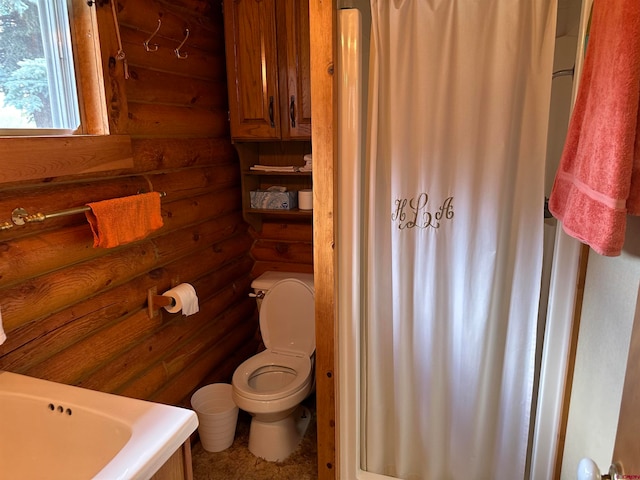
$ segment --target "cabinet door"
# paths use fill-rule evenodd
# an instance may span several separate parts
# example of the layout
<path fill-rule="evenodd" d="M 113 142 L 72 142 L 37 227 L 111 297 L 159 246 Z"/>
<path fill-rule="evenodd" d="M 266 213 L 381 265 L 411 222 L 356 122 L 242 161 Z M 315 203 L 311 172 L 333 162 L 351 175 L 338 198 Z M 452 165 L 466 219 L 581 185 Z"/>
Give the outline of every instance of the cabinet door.
<path fill-rule="evenodd" d="M 278 29 L 280 80 L 282 131 L 283 138 L 302 138 L 309 139 L 311 135 L 311 103 L 310 80 L 310 40 L 309 17 L 309 0 L 278 0 Z"/>
<path fill-rule="evenodd" d="M 276 31 L 276 15 L 275 0 L 224 0 L 225 41 L 231 129 L 232 138 L 267 139 L 280 138 L 280 100 L 278 96 L 278 73 Z"/>

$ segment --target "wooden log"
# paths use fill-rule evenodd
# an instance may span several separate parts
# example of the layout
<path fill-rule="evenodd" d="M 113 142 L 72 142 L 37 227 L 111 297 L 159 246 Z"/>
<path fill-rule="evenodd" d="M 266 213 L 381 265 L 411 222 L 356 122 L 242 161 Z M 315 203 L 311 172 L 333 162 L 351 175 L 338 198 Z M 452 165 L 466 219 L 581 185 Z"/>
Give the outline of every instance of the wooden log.
<path fill-rule="evenodd" d="M 247 258 L 243 256 L 250 244 L 250 238 L 245 234 L 242 238 L 235 237 L 223 243 L 219 249 L 228 253 L 227 257 L 221 254 L 203 256 L 198 250 L 183 258 L 171 257 L 161 250 L 160 254 L 170 265 L 159 265 L 146 275 L 135 278 L 119 287 L 105 291 L 87 301 L 76 304 L 72 303 L 63 310 L 41 319 L 35 319 L 14 330 L 6 330 L 9 334 L 0 357 L 0 368 L 16 371 L 29 367 L 48 358 L 92 332 L 120 319 L 139 309 L 144 309 L 148 289 L 155 286 L 159 292 L 168 290 L 172 284 L 209 275 L 228 263 Z M 229 243 L 232 248 L 226 248 Z"/>
<path fill-rule="evenodd" d="M 215 167 L 186 169 L 172 172 L 150 174 L 148 177 L 153 184 L 154 190 L 167 192 L 167 200 L 187 198 L 214 190 L 233 187 L 239 188 L 239 172 L 235 165 L 228 164 Z"/>
<path fill-rule="evenodd" d="M 43 213 L 43 215 L 84 206 L 88 203 L 133 195 L 142 192 L 149 191 L 150 185 L 148 180 L 141 176 L 134 176 L 123 179 L 119 182 L 116 180 L 81 182 L 59 186 L 36 187 L 4 191 L 0 201 L 0 210 L 5 212 L 6 218 L 10 218 L 12 210 L 17 207 L 23 208 L 29 214 Z M 9 230 L 0 231 L 0 241 L 7 241 L 33 235 L 40 235 L 46 231 L 58 228 L 84 225 L 88 228 L 85 213 L 80 213 L 73 215 L 51 218 L 41 222 L 28 223 L 22 226 L 16 226 Z"/>
<path fill-rule="evenodd" d="M 226 288 L 215 288 L 219 285 L 202 281 L 198 281 L 194 283 L 199 298 L 202 303 L 202 313 L 182 321 L 176 318 L 166 323 L 164 327 L 135 345 L 131 348 L 93 372 L 86 379 L 79 381 L 78 385 L 90 388 L 113 392 L 137 376 L 151 364 L 159 360 L 165 354 L 176 339 L 189 337 L 190 333 L 200 329 L 206 322 L 210 322 L 221 314 L 228 305 L 244 298 L 249 287 L 250 280 L 247 276 L 238 278 L 238 274 L 247 273 L 250 267 L 249 262 L 245 260 L 228 265 L 215 272 L 215 278 L 227 283 Z M 207 294 L 205 286 L 209 285 L 216 290 L 214 295 Z M 163 313 L 163 318 L 167 318 L 169 314 Z"/>
<path fill-rule="evenodd" d="M 296 242 L 274 241 L 258 239 L 255 242 L 251 250 L 252 257 L 257 261 L 292 263 L 297 263 L 313 265 L 313 248 L 311 244 L 306 242 Z"/>
<path fill-rule="evenodd" d="M 161 319 L 149 319 L 145 308 L 129 316 L 100 330 L 91 333 L 93 334 L 50 357 L 45 361 L 35 365 L 25 371 L 27 375 L 67 384 L 72 384 L 92 370 L 111 359 L 116 352 L 153 333 L 160 325 Z"/>
<path fill-rule="evenodd" d="M 3 319 L 5 330 L 9 332 L 28 322 L 45 317 L 68 306 L 85 300 L 106 288 L 112 288 L 152 269 L 158 262 L 151 242 L 144 242 L 125 249 L 118 249 L 114 253 L 58 271 L 53 272 L 24 282 L 15 287 L 0 290 L 4 297 L 2 307 Z"/>
<path fill-rule="evenodd" d="M 92 249 L 93 236 L 88 224 L 60 230 L 45 231 L 39 235 L 34 235 L 0 243 L 0 285 L 4 288 L 10 287 L 43 274 L 74 264 L 89 260 L 110 253 L 105 249 Z"/>
<path fill-rule="evenodd" d="M 129 133 L 133 136 L 156 137 L 178 136 L 189 137 L 223 137 L 229 135 L 229 126 L 226 109 L 205 110 L 201 109 L 152 104 L 129 103 Z"/>
<path fill-rule="evenodd" d="M 222 25 L 222 10 L 218 4 L 209 0 L 157 0 L 159 4 L 167 5 L 167 8 L 187 12 L 192 15 L 209 18 L 213 22 L 216 24 Z"/>
<path fill-rule="evenodd" d="M 186 226 L 211 222 L 221 225 L 217 229 L 224 229 L 231 235 L 246 230 L 246 225 L 242 219 L 242 215 L 237 209 L 236 200 L 224 190 L 206 195 L 201 195 L 190 201 L 186 199 L 168 204 L 163 208 L 164 228 L 168 231 L 177 230 Z M 198 235 L 197 231 L 193 234 Z"/>
<path fill-rule="evenodd" d="M 119 355 L 128 350 L 151 335 L 157 335 L 163 323 L 168 323 L 165 316 L 148 317 L 146 309 L 144 308 L 99 330 L 95 331 L 89 336 L 54 355 L 26 370 L 26 374 L 69 384 L 76 384 L 98 368 L 114 360 Z M 202 306 L 202 311 L 188 319 L 188 324 L 184 324 L 179 313 L 172 320 L 182 324 L 178 335 L 169 337 L 167 347 L 169 351 L 208 323 L 205 319 L 210 319 L 216 313 L 245 298 L 245 294 L 229 287 L 227 291 L 223 291 Z M 140 363 L 147 362 L 144 355 L 135 360 Z"/>
<path fill-rule="evenodd" d="M 180 404 L 190 407 L 189 397 L 196 389 L 209 384 L 222 382 L 227 383 L 231 383 L 233 374 L 240 364 L 247 359 L 263 350 L 258 344 L 258 341 L 251 339 L 245 343 L 243 347 L 226 358 L 223 362 L 207 372 L 196 386 Z"/>
<path fill-rule="evenodd" d="M 203 376 L 207 375 L 213 379 L 210 383 L 218 382 L 231 383 L 231 378 L 237 366 L 253 354 L 254 346 L 246 335 L 250 332 L 250 328 L 244 330 L 245 336 L 235 335 L 236 339 L 230 335 L 218 343 L 225 344 L 235 341 L 237 345 L 235 349 L 225 356 L 221 356 L 221 351 L 216 344 L 194 363 L 189 365 L 178 375 L 164 384 L 162 389 L 155 393 L 152 398 L 154 401 L 176 405 L 182 405 L 191 409 L 190 399 L 191 394 L 185 396 L 183 392 L 191 390 L 195 391 L 196 387 L 202 383 Z"/>
<path fill-rule="evenodd" d="M 141 191 L 149 191 L 149 182 L 141 175 L 116 178 L 105 178 L 94 180 L 84 179 L 62 185 L 48 183 L 43 185 L 34 185 L 9 189 L 3 186 L 2 196 L 0 196 L 0 218 L 9 218 L 13 209 L 17 207 L 25 208 L 29 213 L 58 211 L 82 206 L 90 202 L 134 195 Z M 52 228 L 52 226 L 65 225 L 69 219 L 77 220 L 77 216 L 52 219 L 47 221 L 46 228 Z M 23 233 L 25 229 L 20 230 L 14 228 L 6 233 Z M 30 224 L 28 228 L 35 228 L 42 224 Z"/>
<path fill-rule="evenodd" d="M 93 248 L 93 236 L 89 226 L 85 221 L 84 224 L 66 229 L 46 230 L 39 234 L 0 243 L 0 285 L 4 288 L 10 287 L 18 283 L 45 273 L 109 254 L 110 249 Z M 160 232 L 165 235 L 171 231 L 180 229 L 198 222 L 206 222 L 212 215 L 214 223 L 206 230 L 226 231 L 229 236 L 247 228 L 240 215 L 236 192 L 232 190 L 223 190 L 215 193 L 195 197 L 191 200 L 180 200 L 163 206 L 164 226 Z M 159 236 L 159 232 L 151 235 L 150 238 Z"/>
<path fill-rule="evenodd" d="M 206 166 L 221 165 L 229 163 L 233 164 L 235 168 L 239 169 L 237 157 L 235 150 L 228 139 L 215 139 L 211 138 L 195 139 L 170 138 L 164 139 L 150 139 L 134 138 L 132 142 L 133 155 L 135 160 L 136 170 L 150 172 L 155 170 L 172 169 L 197 166 Z"/>
<path fill-rule="evenodd" d="M 163 237 L 154 242 L 158 257 L 158 263 L 163 265 L 167 269 L 175 268 L 174 262 L 176 255 L 185 256 L 195 262 L 206 260 L 211 261 L 217 260 L 223 263 L 247 253 L 251 244 L 251 238 L 245 234 L 240 234 L 230 238 L 224 235 L 224 230 L 215 231 L 214 225 L 211 232 L 196 230 L 195 234 L 191 228 L 181 231 L 175 235 Z M 203 239 L 202 245 L 198 243 Z"/>
<path fill-rule="evenodd" d="M 192 362 L 200 357 L 223 337 L 219 334 L 230 334 L 236 338 L 236 342 L 231 342 L 228 348 L 220 349 L 220 355 L 225 356 L 233 352 L 243 341 L 254 333 L 255 327 L 254 322 L 249 321 L 253 308 L 247 300 L 240 304 L 242 308 L 224 312 L 219 319 L 212 323 L 212 328 L 205 327 L 191 339 L 165 357 L 162 362 L 158 363 L 121 389 L 117 390 L 118 394 L 136 398 L 153 398 L 153 394 L 164 386 L 168 380 L 177 375 Z M 219 327 L 225 325 L 224 329 Z"/>
<path fill-rule="evenodd" d="M 119 285 L 166 262 L 177 259 L 177 255 L 192 252 L 198 236 L 205 238 L 210 234 L 181 230 L 173 234 L 160 237 L 153 243 L 148 241 L 117 249 L 112 253 L 74 266 L 62 271 L 58 271 L 26 281 L 15 287 L 0 290 L 4 294 L 6 299 L 3 303 L 3 318 L 6 331 L 10 331 L 29 321 L 46 316 L 69 305 L 80 302 L 106 288 Z M 248 234 L 244 243 L 234 238 L 226 242 L 202 245 L 203 249 L 208 249 L 217 258 L 224 257 L 229 252 L 240 255 L 243 249 L 248 251 L 251 240 Z M 211 241 L 219 240 L 224 236 L 219 233 L 211 235 Z M 177 247 L 184 244 L 182 249 Z"/>
<path fill-rule="evenodd" d="M 93 333 L 144 307 L 147 288 L 170 285 L 171 278 L 168 273 L 159 268 L 151 275 L 140 276 L 116 288 L 100 293 L 89 300 L 75 304 L 42 319 L 32 321 L 10 332 L 0 357 L 0 368 L 21 373 L 52 356 Z"/>
<path fill-rule="evenodd" d="M 121 30 L 123 45 L 129 64 L 133 67 L 140 66 L 181 76 L 186 82 L 190 78 L 196 78 L 214 82 L 224 82 L 226 76 L 224 51 L 213 51 L 203 50 L 187 40 L 180 51 L 182 55 L 186 54 L 188 58 L 178 59 L 174 51 L 186 37 L 184 33 L 172 39 L 163 39 L 163 45 L 155 53 L 146 52 L 143 46 L 144 41 L 149 37 L 148 33 L 135 30 L 121 25 Z"/>
<path fill-rule="evenodd" d="M 175 40 L 183 37 L 185 28 L 190 28 L 190 35 L 189 40 L 191 44 L 203 50 L 224 52 L 224 34 L 221 20 L 200 15 L 196 16 L 191 11 L 172 8 L 171 4 L 163 4 L 153 0 L 119 0 L 118 20 L 120 25 L 144 32 L 148 39 L 158 26 L 158 19 L 162 19 L 160 28 L 149 44 L 152 51 L 152 44 L 157 43 L 159 48 L 174 48 Z"/>
<path fill-rule="evenodd" d="M 313 265 L 294 263 L 270 262 L 266 262 L 256 261 L 251 272 L 253 279 L 268 271 L 288 272 L 307 273 L 314 273 L 314 269 Z"/>
<path fill-rule="evenodd" d="M 26 180 L 43 179 L 80 174 L 91 174 L 97 172 L 112 171 L 124 171 L 133 167 L 130 138 L 123 135 L 99 136 L 43 137 L 26 137 L 22 138 L 8 137 L 0 137 L 0 151 L 4 160 L 0 172 L 0 183 L 18 182 Z"/>
<path fill-rule="evenodd" d="M 216 82 L 178 76 L 169 73 L 146 69 L 142 67 L 132 66 L 130 70 L 130 77 L 127 84 L 128 90 L 128 98 L 130 102 L 156 104 L 158 103 L 212 110 L 220 109 L 224 110 L 228 108 L 228 102 L 226 81 L 216 81 Z M 180 85 L 181 88 L 167 89 L 167 85 Z"/>

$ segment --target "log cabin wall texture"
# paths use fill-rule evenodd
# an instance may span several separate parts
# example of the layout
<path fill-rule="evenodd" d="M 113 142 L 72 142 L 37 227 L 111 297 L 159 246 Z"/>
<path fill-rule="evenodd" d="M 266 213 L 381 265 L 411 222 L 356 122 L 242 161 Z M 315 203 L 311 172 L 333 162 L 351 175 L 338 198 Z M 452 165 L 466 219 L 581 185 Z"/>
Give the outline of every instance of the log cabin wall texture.
<path fill-rule="evenodd" d="M 131 135 L 135 168 L 117 173 L 69 176 L 41 181 L 26 181 L 0 186 L 0 219 L 5 220 L 18 205 L 30 211 L 52 212 L 151 189 L 168 193 L 162 204 L 163 228 L 144 240 L 112 249 L 93 249 L 91 231 L 83 215 L 61 217 L 0 232 L 0 305 L 8 339 L 0 348 L 0 369 L 138 398 L 186 406 L 191 393 L 202 384 L 229 380 L 237 365 L 257 351 L 257 322 L 255 301 L 247 296 L 252 277 L 268 269 L 312 271 L 311 225 L 269 224 L 259 233 L 252 231 L 242 219 L 238 160 L 229 136 L 222 14 L 219 2 L 208 0 L 117 0 L 119 26 L 130 75 L 122 90 L 106 87 L 117 133 Z M 189 317 L 163 312 L 150 319 L 147 310 L 147 290 L 155 286 L 160 293 L 181 282 L 193 283 L 200 299 L 200 312 Z M 158 43 L 157 52 L 146 52 L 142 44 L 156 28 L 159 17 L 163 25 L 152 43 Z M 185 27 L 191 31 L 183 50 L 189 56 L 178 60 L 173 51 L 183 39 Z"/>

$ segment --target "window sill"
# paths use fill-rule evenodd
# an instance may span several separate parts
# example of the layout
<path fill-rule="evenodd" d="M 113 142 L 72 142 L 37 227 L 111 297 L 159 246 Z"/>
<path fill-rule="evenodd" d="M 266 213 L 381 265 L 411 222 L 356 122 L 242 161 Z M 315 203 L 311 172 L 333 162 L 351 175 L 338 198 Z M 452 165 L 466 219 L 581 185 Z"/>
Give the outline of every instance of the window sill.
<path fill-rule="evenodd" d="M 34 180 L 40 180 L 66 176 L 87 174 L 99 172 L 130 169 L 134 167 L 130 135 L 74 135 L 72 136 L 23 137 L 0 137 L 0 152 L 2 152 L 2 165 L 0 169 L 0 184 Z"/>

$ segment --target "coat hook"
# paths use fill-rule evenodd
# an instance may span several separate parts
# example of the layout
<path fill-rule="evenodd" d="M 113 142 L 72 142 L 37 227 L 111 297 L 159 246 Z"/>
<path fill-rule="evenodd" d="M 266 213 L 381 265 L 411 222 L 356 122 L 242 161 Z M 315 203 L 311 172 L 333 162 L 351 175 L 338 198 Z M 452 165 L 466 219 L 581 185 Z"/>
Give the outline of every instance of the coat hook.
<path fill-rule="evenodd" d="M 158 50 L 159 46 L 158 44 L 153 44 L 153 48 L 149 46 L 149 43 L 158 32 L 161 26 L 161 20 L 162 19 L 158 18 L 158 24 L 155 30 L 151 35 L 143 44 L 147 52 L 154 52 Z"/>
<path fill-rule="evenodd" d="M 185 37 L 183 41 L 180 44 L 174 51 L 174 52 L 179 59 L 185 59 L 189 56 L 188 55 L 187 53 L 181 53 L 180 50 L 184 45 L 189 37 L 190 32 L 188 28 L 186 29 L 185 30 Z"/>

